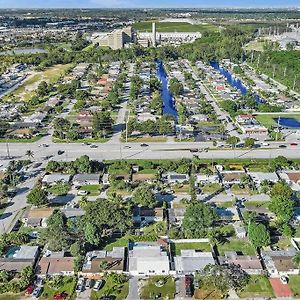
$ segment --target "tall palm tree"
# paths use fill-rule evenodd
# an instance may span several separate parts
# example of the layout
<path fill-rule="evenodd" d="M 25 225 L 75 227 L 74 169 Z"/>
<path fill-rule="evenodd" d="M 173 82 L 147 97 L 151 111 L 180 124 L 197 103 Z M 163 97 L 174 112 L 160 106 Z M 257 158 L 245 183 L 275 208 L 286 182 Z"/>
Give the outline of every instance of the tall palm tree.
<path fill-rule="evenodd" d="M 34 156 L 34 154 L 32 150 L 27 150 L 25 155 L 29 158 L 28 159 L 35 157 Z"/>

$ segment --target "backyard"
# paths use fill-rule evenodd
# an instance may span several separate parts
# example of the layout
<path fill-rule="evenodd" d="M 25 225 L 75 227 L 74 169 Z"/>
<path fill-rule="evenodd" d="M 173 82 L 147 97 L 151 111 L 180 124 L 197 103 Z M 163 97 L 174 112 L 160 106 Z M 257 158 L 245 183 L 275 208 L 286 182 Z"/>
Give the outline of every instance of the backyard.
<path fill-rule="evenodd" d="M 269 128 L 272 126 L 277 125 L 275 120 L 274 119 L 279 117 L 280 116 L 286 118 L 292 118 L 298 121 L 300 121 L 300 114 L 286 114 L 279 113 L 275 114 L 260 114 L 255 117 L 257 121 L 266 127 Z"/>
<path fill-rule="evenodd" d="M 264 297 L 268 298 L 269 297 L 274 297 L 274 295 L 272 287 L 267 277 L 262 275 L 251 275 L 250 278 L 249 282 L 243 289 L 243 290 L 237 292 L 238 296 L 242 298 Z"/>
<path fill-rule="evenodd" d="M 239 239 L 238 241 L 237 239 L 235 240 L 233 239 L 222 244 L 218 244 L 217 246 L 219 253 L 219 254 L 223 256 L 225 251 L 232 251 L 241 252 L 245 255 L 256 255 L 256 252 L 254 247 L 250 244 L 248 240 Z"/>
<path fill-rule="evenodd" d="M 169 276 L 154 276 L 150 278 L 146 280 L 146 281 L 141 289 L 141 291 L 140 295 L 141 299 L 154 299 L 155 296 L 156 298 L 155 299 L 174 299 L 175 291 L 175 283 L 173 277 Z M 161 280 L 163 284 L 161 287 L 159 284 Z"/>
<path fill-rule="evenodd" d="M 211 252 L 211 247 L 209 243 L 203 242 L 198 242 L 194 243 L 172 243 L 170 244 L 172 255 L 180 255 L 182 249 L 183 250 L 194 249 L 198 251 L 205 252 Z"/>
<path fill-rule="evenodd" d="M 300 275 L 291 275 L 289 276 L 289 280 L 288 284 L 294 295 L 294 297 L 295 297 L 299 298 L 300 296 Z"/>

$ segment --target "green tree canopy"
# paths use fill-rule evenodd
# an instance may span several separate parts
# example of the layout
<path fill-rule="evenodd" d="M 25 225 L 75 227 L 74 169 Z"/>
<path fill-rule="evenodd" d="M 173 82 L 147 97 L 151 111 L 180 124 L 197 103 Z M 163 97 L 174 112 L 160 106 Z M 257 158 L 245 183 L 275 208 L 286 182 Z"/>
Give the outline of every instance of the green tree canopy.
<path fill-rule="evenodd" d="M 42 206 L 48 203 L 47 192 L 40 187 L 41 186 L 37 186 L 33 188 L 27 196 L 27 202 L 35 206 Z"/>
<path fill-rule="evenodd" d="M 265 225 L 261 224 L 256 224 L 255 222 L 251 222 L 249 226 L 248 227 L 248 232 L 249 238 L 255 248 L 260 248 L 264 246 L 268 246 L 270 243 L 270 234 Z"/>
<path fill-rule="evenodd" d="M 144 184 L 142 185 L 141 185 L 137 188 L 136 189 L 133 194 L 133 198 L 132 199 L 135 204 L 141 206 L 153 208 L 156 204 L 156 200 L 151 188 L 149 185 Z"/>

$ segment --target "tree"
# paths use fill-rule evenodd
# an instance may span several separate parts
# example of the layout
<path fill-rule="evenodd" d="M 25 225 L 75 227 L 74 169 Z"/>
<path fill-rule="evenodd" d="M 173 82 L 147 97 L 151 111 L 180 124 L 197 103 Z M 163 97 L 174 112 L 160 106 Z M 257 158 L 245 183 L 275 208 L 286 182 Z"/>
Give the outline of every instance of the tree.
<path fill-rule="evenodd" d="M 211 227 L 218 217 L 214 209 L 210 206 L 202 202 L 196 202 L 198 203 L 193 203 L 187 207 L 186 211 L 184 215 L 182 226 L 186 238 L 196 238 L 205 237 L 207 232 L 207 228 Z"/>
<path fill-rule="evenodd" d="M 172 78 L 169 82 L 169 89 L 171 93 L 175 96 L 181 95 L 184 91 L 184 88 L 182 82 L 181 84 L 177 78 Z"/>
<path fill-rule="evenodd" d="M 292 196 L 293 192 L 289 186 L 285 183 L 283 182 L 277 182 L 273 187 L 271 191 L 271 199 L 269 207 L 270 211 L 271 211 L 276 214 L 278 224 L 280 225 L 287 224 L 290 220 L 292 217 L 294 213 L 294 201 L 292 200 Z"/>
<path fill-rule="evenodd" d="M 154 195 L 150 186 L 144 184 L 142 185 L 141 185 L 134 191 L 132 201 L 137 205 L 151 208 L 155 207 L 156 203 L 156 200 Z"/>
<path fill-rule="evenodd" d="M 252 138 L 246 138 L 244 142 L 245 147 L 250 148 L 252 148 L 255 144 L 255 140 Z"/>
<path fill-rule="evenodd" d="M 38 85 L 37 94 L 39 97 L 43 97 L 47 95 L 49 91 L 47 82 L 43 81 Z"/>
<path fill-rule="evenodd" d="M 48 203 L 47 192 L 40 187 L 41 186 L 37 186 L 33 188 L 27 196 L 27 202 L 35 206 L 42 206 Z"/>
<path fill-rule="evenodd" d="M 262 224 L 256 224 L 255 222 L 251 222 L 248 227 L 248 232 L 249 238 L 255 248 L 260 248 L 264 246 L 268 246 L 270 243 L 270 234 L 266 227 Z"/>
<path fill-rule="evenodd" d="M 92 245 L 96 246 L 100 244 L 101 238 L 98 231 L 96 226 L 92 224 L 88 223 L 85 228 L 85 237 L 86 241 Z"/>
<path fill-rule="evenodd" d="M 84 251 L 83 250 L 82 244 L 78 241 L 77 241 L 71 245 L 70 248 L 70 252 L 73 257 L 76 257 L 82 255 Z"/>
<path fill-rule="evenodd" d="M 227 139 L 227 143 L 231 145 L 233 149 L 235 147 L 240 140 L 240 138 L 235 136 L 231 136 Z"/>
<path fill-rule="evenodd" d="M 293 262 L 296 266 L 300 267 L 300 252 L 297 252 L 293 258 Z"/>

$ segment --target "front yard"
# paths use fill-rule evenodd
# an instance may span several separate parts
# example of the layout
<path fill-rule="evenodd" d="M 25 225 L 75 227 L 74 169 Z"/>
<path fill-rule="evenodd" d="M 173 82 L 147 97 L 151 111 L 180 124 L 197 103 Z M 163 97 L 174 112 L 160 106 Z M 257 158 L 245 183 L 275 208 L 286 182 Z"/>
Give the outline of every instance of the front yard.
<path fill-rule="evenodd" d="M 201 189 L 203 193 L 208 194 L 212 194 L 216 192 L 221 189 L 222 186 L 220 184 L 216 183 L 210 183 L 212 184 L 207 184 L 202 187 Z"/>
<path fill-rule="evenodd" d="M 98 184 L 100 185 L 84 185 L 80 187 L 80 190 L 87 191 L 89 196 L 96 196 L 100 195 L 101 189 L 102 189 L 102 185 Z"/>
<path fill-rule="evenodd" d="M 289 280 L 288 284 L 294 295 L 294 297 L 300 298 L 300 275 L 291 275 L 289 276 Z"/>
<path fill-rule="evenodd" d="M 93 291 L 92 290 L 90 299 L 93 300 L 97 300 L 104 296 L 110 296 L 113 298 L 111 299 L 119 300 L 123 300 L 127 297 L 129 289 L 129 283 L 130 282 L 122 280 L 126 277 L 120 274 L 113 274 L 113 273 L 108 275 L 103 278 L 104 284 L 102 288 L 97 292 Z"/>
<path fill-rule="evenodd" d="M 76 285 L 77 281 L 77 277 L 68 276 L 64 276 L 62 279 L 61 283 L 58 288 L 53 288 L 49 280 L 45 283 L 43 291 L 40 299 L 53 299 L 54 294 L 59 294 L 63 292 L 67 293 L 68 295 L 68 299 L 74 299 L 74 292 Z"/>
<path fill-rule="evenodd" d="M 237 292 L 238 296 L 241 298 L 247 298 L 252 297 L 250 298 L 259 297 L 264 297 L 269 298 L 274 297 L 274 295 L 272 287 L 267 277 L 262 275 L 251 275 L 250 278 L 249 282 L 242 290 Z"/>
<path fill-rule="evenodd" d="M 140 295 L 141 299 L 166 299 L 166 298 L 170 299 L 174 299 L 175 291 L 175 283 L 173 277 L 169 276 L 154 276 L 150 278 L 146 280 L 146 281 L 141 289 Z M 158 284 L 157 284 L 160 281 L 164 282 L 163 283 L 162 287 Z M 159 298 L 154 298 L 154 297 L 158 297 Z"/>

